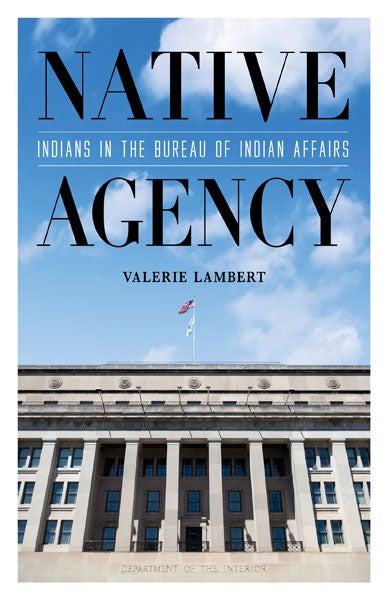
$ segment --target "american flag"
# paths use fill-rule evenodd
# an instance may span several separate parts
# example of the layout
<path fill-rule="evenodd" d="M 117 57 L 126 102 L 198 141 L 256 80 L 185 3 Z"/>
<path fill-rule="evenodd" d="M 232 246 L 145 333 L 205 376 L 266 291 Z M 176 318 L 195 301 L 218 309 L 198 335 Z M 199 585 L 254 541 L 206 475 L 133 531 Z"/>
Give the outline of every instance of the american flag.
<path fill-rule="evenodd" d="M 179 314 L 183 314 L 187 312 L 190 309 L 194 308 L 195 305 L 194 300 L 190 300 L 186 302 L 182 305 L 182 306 L 178 311 Z"/>

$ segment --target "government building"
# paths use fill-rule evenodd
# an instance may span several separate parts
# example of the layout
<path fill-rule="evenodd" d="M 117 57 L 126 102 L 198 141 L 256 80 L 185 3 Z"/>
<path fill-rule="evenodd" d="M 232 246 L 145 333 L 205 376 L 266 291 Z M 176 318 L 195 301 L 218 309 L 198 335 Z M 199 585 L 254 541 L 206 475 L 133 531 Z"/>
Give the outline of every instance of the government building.
<path fill-rule="evenodd" d="M 26 582 L 368 582 L 370 557 L 370 369 L 366 366 L 293 366 L 274 364 L 109 364 L 93 366 L 20 366 L 18 409 L 18 580 Z"/>

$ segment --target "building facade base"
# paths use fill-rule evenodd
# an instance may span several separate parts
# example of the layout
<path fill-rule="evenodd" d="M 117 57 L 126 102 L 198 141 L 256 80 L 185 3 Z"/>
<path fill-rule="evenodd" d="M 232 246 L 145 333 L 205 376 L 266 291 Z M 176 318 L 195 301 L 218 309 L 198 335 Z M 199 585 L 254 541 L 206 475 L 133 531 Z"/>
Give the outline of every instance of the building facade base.
<path fill-rule="evenodd" d="M 23 552 L 19 554 L 19 582 L 26 582 L 193 582 L 363 582 L 368 582 L 370 575 L 370 556 L 368 552 L 354 554 L 342 552 L 338 553 L 295 553 L 289 552 L 281 553 L 168 553 L 123 553 L 117 552 L 105 553 L 45 552 L 47 553 Z"/>

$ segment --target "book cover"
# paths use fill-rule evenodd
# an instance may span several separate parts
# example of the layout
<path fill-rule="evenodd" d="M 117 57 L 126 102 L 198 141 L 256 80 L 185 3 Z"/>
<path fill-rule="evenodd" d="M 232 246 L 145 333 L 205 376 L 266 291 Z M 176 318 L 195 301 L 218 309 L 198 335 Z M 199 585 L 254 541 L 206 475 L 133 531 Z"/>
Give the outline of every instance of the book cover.
<path fill-rule="evenodd" d="M 19 362 L 49 364 L 124 362 L 276 362 L 292 364 L 368 364 L 369 357 L 369 22 L 363 19 L 20 19 L 19 26 Z M 186 301 L 193 301 L 193 310 L 179 315 L 178 310 Z"/>

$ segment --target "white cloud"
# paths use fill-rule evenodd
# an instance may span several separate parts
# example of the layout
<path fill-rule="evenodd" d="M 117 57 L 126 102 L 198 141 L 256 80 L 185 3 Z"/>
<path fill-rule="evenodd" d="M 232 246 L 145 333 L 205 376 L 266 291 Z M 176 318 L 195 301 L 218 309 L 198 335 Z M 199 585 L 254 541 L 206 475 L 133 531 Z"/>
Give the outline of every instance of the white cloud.
<path fill-rule="evenodd" d="M 201 65 L 199 70 L 192 56 L 183 56 L 182 92 L 184 96 L 195 95 L 211 95 L 213 91 L 213 56 L 206 51 L 232 51 L 226 57 L 226 93 L 242 105 L 258 106 L 243 55 L 236 51 L 262 51 L 259 59 L 270 98 L 273 94 L 285 57 L 279 51 L 295 51 L 288 57 L 278 89 L 278 96 L 293 96 L 296 101 L 304 103 L 306 95 L 299 91 L 305 88 L 306 66 L 306 55 L 300 53 L 307 50 L 334 52 L 341 50 L 347 52 L 346 76 L 340 59 L 330 54 L 320 56 L 320 78 L 327 80 L 335 67 L 337 79 L 336 100 L 344 98 L 351 90 L 363 83 L 368 76 L 369 60 L 369 34 L 367 21 L 360 19 L 339 20 L 335 21 L 320 19 L 262 19 L 258 20 L 222 19 L 178 19 L 163 29 L 159 51 L 185 50 L 201 52 Z M 143 80 L 152 94 L 159 99 L 169 97 L 169 56 L 160 56 L 151 70 L 149 61 L 142 71 Z M 321 100 L 325 102 L 325 86 Z M 332 96 L 330 91 L 327 98 L 332 102 Z M 279 40 L 284 40 L 280 47 Z"/>
<path fill-rule="evenodd" d="M 161 363 L 170 362 L 174 361 L 176 354 L 176 350 L 177 350 L 176 346 L 170 345 L 167 345 L 155 348 L 151 348 L 144 358 L 142 362 L 151 363 Z"/>
<path fill-rule="evenodd" d="M 311 289 L 305 284 L 299 282 L 292 286 L 281 286 L 269 293 L 249 292 L 228 307 L 238 322 L 235 336 L 242 353 L 260 362 L 280 362 L 290 364 L 333 364 L 356 363 L 361 355 L 362 345 L 360 334 L 350 316 L 336 307 L 332 291 L 323 286 Z M 329 300 L 334 300 L 330 305 Z"/>
<path fill-rule="evenodd" d="M 95 27 L 93 19 L 88 18 L 78 19 L 58 19 L 44 18 L 38 20 L 33 33 L 33 40 L 37 43 L 51 43 L 55 45 L 55 48 L 61 51 L 74 51 L 78 45 L 83 43 L 92 38 L 95 32 Z"/>

